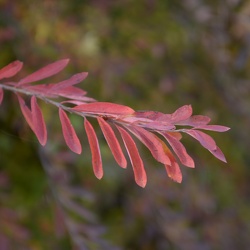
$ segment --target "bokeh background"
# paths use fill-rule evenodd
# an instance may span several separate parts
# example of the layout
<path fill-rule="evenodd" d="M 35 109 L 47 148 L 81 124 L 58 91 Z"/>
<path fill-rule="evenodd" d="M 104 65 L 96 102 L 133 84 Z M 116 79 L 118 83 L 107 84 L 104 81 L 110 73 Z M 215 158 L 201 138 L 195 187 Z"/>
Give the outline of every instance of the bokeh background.
<path fill-rule="evenodd" d="M 195 114 L 209 115 L 214 123 L 231 127 L 230 131 L 223 134 L 211 133 L 226 156 L 228 164 L 221 163 L 191 138 L 184 136 L 183 141 L 196 164 L 195 170 L 182 167 L 184 178 L 182 185 L 172 182 L 166 175 L 164 167 L 154 161 L 147 149 L 138 143 L 148 176 L 148 184 L 144 190 L 134 183 L 131 167 L 126 170 L 120 169 L 115 162 L 97 126 L 96 130 L 100 141 L 105 174 L 101 181 L 97 180 L 92 172 L 90 152 L 81 119 L 70 116 L 83 143 L 83 154 L 77 157 L 66 148 L 61 133 L 61 128 L 56 108 L 46 104 L 41 103 L 49 130 L 49 141 L 47 146 L 41 149 L 36 139 L 23 119 L 15 97 L 10 93 L 5 92 L 5 97 L 0 109 L 0 250 L 25 249 L 37 250 L 50 249 L 138 249 L 142 250 L 161 249 L 205 250 L 216 249 L 250 249 L 250 142 L 249 138 L 250 116 L 250 2 L 246 0 L 188 0 L 182 1 L 158 0 L 119 0 L 115 1 L 93 0 L 57 1 L 53 0 L 35 1 L 14 1 L 0 0 L 0 67 L 16 59 L 23 61 L 25 66 L 18 78 L 60 58 L 71 58 L 71 63 L 61 74 L 53 78 L 54 82 L 79 72 L 88 71 L 90 75 L 80 86 L 88 91 L 88 95 L 99 100 L 124 104 L 139 110 L 155 110 L 170 113 L 184 104 L 191 104 Z"/>

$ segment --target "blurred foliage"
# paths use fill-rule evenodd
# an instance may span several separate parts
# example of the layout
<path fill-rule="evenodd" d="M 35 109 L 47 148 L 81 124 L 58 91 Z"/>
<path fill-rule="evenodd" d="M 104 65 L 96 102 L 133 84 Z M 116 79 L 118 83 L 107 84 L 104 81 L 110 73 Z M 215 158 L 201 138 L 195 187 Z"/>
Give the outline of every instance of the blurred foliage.
<path fill-rule="evenodd" d="M 107 1 L 98 0 L 86 1 L 57 1 L 53 0 L 35 1 L 13 1 L 1 0 L 0 5 L 0 34 L 1 56 L 0 67 L 16 59 L 24 61 L 25 69 L 18 75 L 26 74 L 59 58 L 71 58 L 71 64 L 64 73 L 55 77 L 55 81 L 73 73 L 88 71 L 90 77 L 81 85 L 91 96 L 99 100 L 121 103 L 139 110 L 156 110 L 168 113 L 185 104 L 192 104 L 195 114 L 210 115 L 214 124 L 222 124 L 233 128 L 227 134 L 213 135 L 228 159 L 228 165 L 219 162 L 190 138 L 184 137 L 184 142 L 196 163 L 196 170 L 184 169 L 184 180 L 181 185 L 171 182 L 164 172 L 164 168 L 153 161 L 148 151 L 141 148 L 149 179 L 147 187 L 142 189 L 135 185 L 131 168 L 125 171 L 117 166 L 104 140 L 101 146 L 105 174 L 101 182 L 95 178 L 91 166 L 90 151 L 86 143 L 82 156 L 76 156 L 67 151 L 61 135 L 61 129 L 55 109 L 48 105 L 42 105 L 49 128 L 49 145 L 40 150 L 37 142 L 22 118 L 15 99 L 8 92 L 0 109 L 0 250 L 17 249 L 117 249 L 140 249 L 144 250 L 159 249 L 249 249 L 250 241 L 250 185 L 249 127 L 250 123 L 250 59 L 250 3 L 246 0 L 191 0 L 179 1 L 161 0 L 133 1 L 129 0 Z M 86 140 L 81 121 L 71 117 L 81 136 L 84 144 Z"/>

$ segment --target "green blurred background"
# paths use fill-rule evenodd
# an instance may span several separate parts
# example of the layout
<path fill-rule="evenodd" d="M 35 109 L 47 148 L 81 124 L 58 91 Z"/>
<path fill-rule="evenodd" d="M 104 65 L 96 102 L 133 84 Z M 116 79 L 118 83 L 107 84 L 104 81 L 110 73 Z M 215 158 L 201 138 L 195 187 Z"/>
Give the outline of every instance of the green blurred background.
<path fill-rule="evenodd" d="M 195 114 L 210 115 L 213 124 L 221 124 L 232 128 L 225 134 L 211 133 L 226 156 L 228 164 L 221 163 L 191 138 L 184 137 L 183 142 L 196 164 L 195 170 L 182 167 L 184 179 L 182 184 L 173 183 L 167 176 L 164 167 L 154 161 L 147 149 L 138 143 L 148 176 L 148 184 L 144 190 L 135 184 L 131 167 L 126 170 L 120 169 L 115 162 L 94 120 L 90 121 L 95 125 L 100 141 L 105 174 L 101 181 L 97 180 L 92 172 L 90 152 L 82 122 L 78 117 L 70 116 L 83 143 L 83 154 L 77 157 L 65 147 L 56 108 L 41 102 L 48 127 L 49 137 L 48 145 L 42 149 L 24 120 L 14 96 L 6 91 L 0 113 L 0 250 L 25 249 L 39 250 L 48 249 L 140 249 L 144 250 L 159 249 L 209 250 L 214 249 L 250 249 L 250 153 L 249 127 L 250 123 L 250 2 L 238 0 L 189 0 L 181 1 L 155 0 L 139 1 L 125 0 L 113 1 L 95 0 L 57 1 L 53 0 L 35 1 L 14 1 L 0 0 L 0 23 L 1 67 L 16 59 L 23 61 L 25 66 L 18 78 L 60 58 L 71 58 L 70 66 L 51 81 L 55 82 L 82 71 L 89 71 L 89 77 L 79 86 L 88 91 L 88 95 L 99 100 L 124 104 L 139 110 L 155 110 L 170 113 L 184 104 L 192 104 Z"/>

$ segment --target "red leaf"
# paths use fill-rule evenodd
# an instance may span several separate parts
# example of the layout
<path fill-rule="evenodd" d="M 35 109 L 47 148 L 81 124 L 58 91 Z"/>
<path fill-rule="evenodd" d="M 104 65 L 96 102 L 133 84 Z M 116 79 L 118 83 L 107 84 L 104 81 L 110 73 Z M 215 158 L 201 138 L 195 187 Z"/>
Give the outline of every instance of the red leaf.
<path fill-rule="evenodd" d="M 142 123 L 142 125 L 145 129 L 146 128 L 153 130 L 159 130 L 164 131 L 168 130 L 167 131 L 175 129 L 175 126 L 171 124 L 160 121 L 152 121 L 154 122 L 146 123 Z"/>
<path fill-rule="evenodd" d="M 75 99 L 73 100 L 69 100 L 69 104 L 71 101 L 71 103 L 76 105 L 80 105 L 80 101 L 81 103 L 82 104 L 88 102 L 95 102 L 96 100 L 90 97 L 85 96 L 81 96 L 77 95 L 76 96 L 72 95 L 64 95 L 60 94 L 60 96 L 71 99 Z"/>
<path fill-rule="evenodd" d="M 28 107 L 23 99 L 20 95 L 17 95 L 19 103 L 22 113 L 30 127 L 35 134 L 39 141 L 41 145 L 45 146 L 47 139 L 47 132 L 46 127 L 42 113 L 37 103 L 36 98 L 35 96 L 32 96 L 31 101 L 31 111 Z"/>
<path fill-rule="evenodd" d="M 121 135 L 125 146 L 129 156 L 133 169 L 136 183 L 140 186 L 143 187 L 145 187 L 147 182 L 147 178 L 143 163 L 143 162 L 140 156 L 136 145 L 134 141 L 127 131 L 122 128 L 118 126 L 116 126 L 119 131 Z"/>
<path fill-rule="evenodd" d="M 31 110 L 30 110 L 21 96 L 17 94 L 18 99 L 21 110 L 24 117 L 30 127 L 35 134 L 34 128 L 32 115 Z"/>
<path fill-rule="evenodd" d="M 195 127 L 197 126 L 201 126 L 205 125 L 209 123 L 211 119 L 209 117 L 201 115 L 195 115 L 193 116 L 192 116 L 186 120 L 177 122 L 176 124 L 181 125 L 186 125 Z"/>
<path fill-rule="evenodd" d="M 87 92 L 77 87 L 71 86 L 65 88 L 64 89 L 56 90 L 55 90 L 51 92 L 60 96 L 73 99 L 77 100 L 81 100 L 83 96 L 84 99 Z"/>
<path fill-rule="evenodd" d="M 218 147 L 217 146 L 213 138 L 212 137 L 208 135 L 203 132 L 196 130 L 185 130 L 185 133 L 189 134 L 191 136 L 200 142 L 202 146 L 209 150 L 214 150 Z"/>
<path fill-rule="evenodd" d="M 79 83 L 85 79 L 87 77 L 88 73 L 86 72 L 81 72 L 83 73 L 79 73 L 72 76 L 68 79 L 55 84 L 53 84 L 53 88 L 50 90 L 54 91 L 58 91 L 57 90 L 65 88 Z"/>
<path fill-rule="evenodd" d="M 4 93 L 3 89 L 0 87 L 0 106 L 2 102 L 3 101 Z"/>
<path fill-rule="evenodd" d="M 168 132 L 170 131 L 166 132 L 171 136 L 175 138 L 175 139 L 179 141 L 180 140 L 182 139 L 182 134 L 179 132 Z"/>
<path fill-rule="evenodd" d="M 94 129 L 90 122 L 85 118 L 84 120 L 84 124 L 87 136 L 89 142 L 92 155 L 92 164 L 94 173 L 97 178 L 100 179 L 103 177 L 103 173 L 102 162 L 101 156 L 100 149 L 97 137 Z"/>
<path fill-rule="evenodd" d="M 176 110 L 171 116 L 171 120 L 175 123 L 179 121 L 185 120 L 189 118 L 192 114 L 192 109 L 191 105 L 185 105 L 181 107 Z"/>
<path fill-rule="evenodd" d="M 59 108 L 59 115 L 62 127 L 63 135 L 66 143 L 69 148 L 74 152 L 78 154 L 81 154 L 82 150 L 81 144 L 79 139 L 76 133 L 74 128 L 71 123 L 66 113 L 63 109 Z"/>
<path fill-rule="evenodd" d="M 41 145 L 43 146 L 46 144 L 47 140 L 47 131 L 44 119 L 40 108 L 37 103 L 36 97 L 32 95 L 31 100 L 31 110 L 32 118 L 34 129 L 34 131 Z"/>
<path fill-rule="evenodd" d="M 127 162 L 125 158 L 119 143 L 114 132 L 111 127 L 103 118 L 99 117 L 97 119 L 104 136 L 114 157 L 117 162 L 122 168 L 126 168 Z"/>
<path fill-rule="evenodd" d="M 129 115 L 134 113 L 135 111 L 129 107 L 123 105 L 106 102 L 95 102 L 93 103 L 83 104 L 72 108 L 73 110 L 87 113 L 102 114 L 102 115 L 106 114 L 123 115 Z"/>
<path fill-rule="evenodd" d="M 171 164 L 165 164 L 165 168 L 169 177 L 173 180 L 179 183 L 183 182 L 182 181 L 182 174 L 179 166 L 175 159 L 174 155 L 172 153 L 169 148 L 166 147 L 165 150 L 170 160 Z"/>
<path fill-rule="evenodd" d="M 51 98 L 59 96 L 55 93 L 56 94 L 52 93 L 51 88 L 53 84 L 39 84 L 37 85 L 31 85 L 25 86 L 26 90 L 27 88 L 28 90 L 38 94 L 46 95 L 46 96 Z"/>
<path fill-rule="evenodd" d="M 165 150 L 167 147 L 164 142 L 155 135 L 152 133 L 142 128 L 138 127 L 127 126 L 128 130 L 132 132 L 150 151 L 153 157 L 158 161 L 164 164 L 172 165 L 171 164 L 170 160 Z"/>
<path fill-rule="evenodd" d="M 167 173 L 170 178 L 178 183 L 181 183 L 182 181 L 182 174 L 179 166 L 177 162 L 175 161 L 173 161 L 170 167 L 170 165 L 165 165 L 165 170 L 166 168 Z"/>
<path fill-rule="evenodd" d="M 170 134 L 167 132 L 162 132 L 161 134 L 163 135 L 170 145 L 180 160 L 182 164 L 188 167 L 194 168 L 194 163 L 193 159 L 189 156 L 185 148 L 182 143 Z"/>
<path fill-rule="evenodd" d="M 64 68 L 65 68 L 69 61 L 69 59 L 62 59 L 64 60 L 59 60 L 44 67 L 38 70 L 22 79 L 18 82 L 18 85 L 23 85 L 29 83 L 38 81 L 49 77 L 56 74 L 62 70 Z"/>
<path fill-rule="evenodd" d="M 136 111 L 134 115 L 135 116 L 139 118 L 144 118 L 152 120 L 157 120 L 161 118 L 163 115 L 164 117 L 164 113 L 156 111 Z"/>
<path fill-rule="evenodd" d="M 75 100 L 71 99 L 73 100 L 69 99 L 71 100 L 66 100 L 59 103 L 64 104 L 71 104 L 78 105 L 83 104 L 86 102 Z"/>
<path fill-rule="evenodd" d="M 23 65 L 23 63 L 17 60 L 9 64 L 1 69 L 0 70 L 0 79 L 7 78 L 9 78 L 17 74 L 21 69 Z"/>
<path fill-rule="evenodd" d="M 195 127 L 195 129 L 200 129 L 213 131 L 220 132 L 225 132 L 229 130 L 230 130 L 230 128 L 225 126 L 217 125 L 203 125 Z"/>
<path fill-rule="evenodd" d="M 32 85 L 26 86 L 26 90 L 27 89 L 36 93 L 46 95 L 47 97 L 54 98 L 60 96 L 67 98 L 74 99 L 75 102 L 77 103 L 77 101 L 87 102 L 91 102 L 96 101 L 95 99 L 88 97 L 85 96 L 87 92 L 79 88 L 71 86 L 56 90 L 55 91 L 54 86 L 56 84 L 40 84 L 36 85 Z M 76 105 L 80 105 L 81 104 L 76 104 Z"/>
<path fill-rule="evenodd" d="M 219 147 L 217 146 L 215 150 L 209 150 L 215 157 L 222 161 L 226 163 L 227 162 L 225 157 L 223 153 Z"/>
<path fill-rule="evenodd" d="M 156 120 L 159 121 L 163 121 L 168 123 L 173 124 L 173 121 L 171 119 L 171 114 L 163 114 L 163 115 L 158 117 Z"/>

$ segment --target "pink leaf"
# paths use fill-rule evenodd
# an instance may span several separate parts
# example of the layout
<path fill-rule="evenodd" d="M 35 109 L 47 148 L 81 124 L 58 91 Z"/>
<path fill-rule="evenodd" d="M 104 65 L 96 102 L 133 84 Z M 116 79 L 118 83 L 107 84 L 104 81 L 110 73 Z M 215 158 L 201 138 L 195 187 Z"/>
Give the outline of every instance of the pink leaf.
<path fill-rule="evenodd" d="M 19 81 L 18 85 L 23 85 L 29 83 L 38 81 L 49 77 L 56 74 L 62 70 L 64 68 L 65 68 L 69 61 L 69 59 L 62 59 L 64 60 L 59 60 L 44 67 L 27 76 Z"/>
<path fill-rule="evenodd" d="M 37 103 L 35 96 L 32 96 L 31 101 L 31 111 L 28 107 L 23 99 L 20 95 L 17 95 L 19 103 L 22 113 L 30 127 L 35 134 L 39 141 L 41 145 L 45 146 L 47 139 L 47 132 L 44 120 L 40 109 Z"/>
<path fill-rule="evenodd" d="M 173 122 L 171 118 L 172 115 L 170 114 L 163 114 L 163 115 L 158 117 L 156 120 L 159 121 L 163 121 L 168 123 L 173 124 Z"/>
<path fill-rule="evenodd" d="M 120 167 L 121 166 L 122 168 L 126 168 L 127 164 L 127 162 L 125 158 L 119 143 L 114 132 L 111 127 L 103 118 L 99 117 L 97 119 L 104 136 L 114 157 Z"/>
<path fill-rule="evenodd" d="M 86 100 L 84 101 L 82 101 L 71 99 L 60 102 L 62 104 L 70 104 L 79 105 L 87 103 L 85 102 L 90 102 L 94 100 L 94 99 L 86 97 Z"/>
<path fill-rule="evenodd" d="M 47 131 L 44 119 L 40 108 L 37 103 L 36 97 L 32 95 L 31 100 L 31 110 L 32 118 L 34 129 L 34 131 L 41 145 L 43 146 L 46 144 L 47 140 Z"/>
<path fill-rule="evenodd" d="M 46 95 L 48 97 L 53 98 L 54 96 L 54 98 L 58 96 L 57 94 L 52 93 L 51 88 L 53 84 L 39 84 L 37 85 L 31 85 L 25 86 L 26 90 L 27 88 L 28 90 L 38 94 Z"/>
<path fill-rule="evenodd" d="M 78 105 L 81 103 L 79 102 L 83 102 L 81 104 L 85 103 L 88 102 L 95 102 L 96 100 L 90 97 L 78 95 L 79 94 L 75 95 L 61 94 L 60 95 L 61 97 L 70 98 L 68 99 L 73 99 L 75 100 L 72 102 L 71 100 L 71 102 L 73 105 L 75 103 L 72 103 L 75 102 L 76 105 Z M 77 102 L 78 100 L 78 103 Z"/>
<path fill-rule="evenodd" d="M 1 69 L 0 70 L 0 79 L 7 78 L 9 78 L 17 74 L 21 69 L 23 65 L 23 63 L 17 60 L 9 64 Z"/>
<path fill-rule="evenodd" d="M 155 121 L 152 122 L 148 123 L 142 123 L 141 125 L 145 128 L 151 129 L 154 130 L 160 130 L 164 131 L 169 130 L 167 131 L 175 129 L 175 126 L 171 124 L 163 122 Z"/>
<path fill-rule="evenodd" d="M 211 119 L 209 117 L 201 115 L 196 115 L 192 116 L 186 120 L 180 121 L 175 124 L 182 125 L 186 125 L 195 127 L 197 126 L 201 126 L 205 125 L 209 123 Z"/>
<path fill-rule="evenodd" d="M 164 114 L 162 112 L 154 111 L 137 111 L 134 113 L 134 117 L 135 116 L 139 118 L 144 118 L 152 120 L 157 120 L 161 118 Z"/>
<path fill-rule="evenodd" d="M 222 161 L 226 163 L 227 162 L 225 157 L 220 148 L 217 146 L 216 149 L 212 150 L 209 150 L 215 157 Z"/>
<path fill-rule="evenodd" d="M 194 168 L 194 163 L 193 159 L 189 156 L 185 148 L 182 143 L 170 134 L 167 132 L 162 132 L 161 134 L 163 135 L 170 145 L 180 160 L 182 164 L 188 167 Z"/>
<path fill-rule="evenodd" d="M 34 128 L 32 115 L 31 110 L 30 110 L 21 96 L 17 94 L 18 99 L 21 110 L 24 117 L 30 127 L 35 134 Z"/>
<path fill-rule="evenodd" d="M 171 165 L 165 165 L 165 170 L 166 168 L 167 173 L 170 178 L 178 183 L 181 183 L 182 181 L 182 174 L 179 166 L 177 162 L 175 161 L 171 163 L 173 164 Z"/>
<path fill-rule="evenodd" d="M 102 162 L 101 156 L 100 149 L 97 137 L 94 129 L 90 122 L 85 118 L 84 120 L 84 124 L 87 136 L 89 142 L 92 155 L 92 164 L 94 173 L 97 178 L 100 179 L 103 177 L 103 173 Z"/>
<path fill-rule="evenodd" d="M 136 145 L 134 141 L 127 131 L 122 128 L 118 126 L 116 126 L 119 131 L 121 135 L 125 146 L 129 156 L 133 169 L 136 183 L 140 186 L 143 187 L 145 187 L 147 182 L 147 178 L 143 163 L 143 162 L 140 156 Z"/>
<path fill-rule="evenodd" d="M 77 100 L 81 100 L 81 98 L 85 96 L 87 92 L 77 87 L 71 86 L 67 87 L 63 88 L 65 89 L 54 90 L 51 92 L 58 95 L 59 96 L 60 96 L 73 99 Z"/>
<path fill-rule="evenodd" d="M 175 138 L 176 140 L 180 141 L 182 138 L 182 134 L 179 132 L 174 132 L 176 131 L 172 132 L 168 132 L 170 131 L 166 132 L 171 136 Z"/>
<path fill-rule="evenodd" d="M 185 130 L 185 133 L 189 134 L 191 136 L 200 142 L 202 146 L 209 150 L 214 150 L 218 147 L 217 146 L 213 138 L 212 137 L 208 135 L 203 132 L 196 130 Z"/>
<path fill-rule="evenodd" d="M 157 136 L 150 132 L 142 128 L 133 126 L 127 126 L 128 130 L 132 132 L 150 151 L 153 157 L 158 161 L 164 164 L 172 165 L 169 158 L 165 150 L 166 150 L 167 147 L 164 142 L 157 137 Z"/>
<path fill-rule="evenodd" d="M 175 123 L 179 121 L 185 120 L 189 118 L 192 114 L 192 109 L 191 105 L 185 105 L 181 107 L 176 110 L 171 116 L 171 120 Z"/>
<path fill-rule="evenodd" d="M 213 131 L 220 132 L 225 132 L 229 130 L 230 130 L 230 128 L 225 126 L 217 125 L 203 125 L 195 127 L 195 129 L 200 129 Z"/>
<path fill-rule="evenodd" d="M 65 111 L 61 108 L 59 108 L 59 115 L 62 127 L 63 135 L 66 143 L 69 148 L 74 152 L 78 154 L 81 154 L 82 150 L 81 144 L 79 139 L 76 133 L 74 128 L 71 123 Z"/>
<path fill-rule="evenodd" d="M 0 106 L 2 102 L 3 101 L 4 93 L 3 89 L 0 87 Z"/>
<path fill-rule="evenodd" d="M 171 152 L 169 148 L 166 148 L 165 151 L 167 153 L 170 160 L 171 164 L 165 164 L 165 168 L 169 177 L 173 180 L 179 183 L 183 182 L 182 181 L 182 174 L 179 166 L 175 159 L 174 155 Z"/>
<path fill-rule="evenodd" d="M 56 91 L 60 89 L 61 89 L 77 84 L 81 82 L 87 77 L 88 73 L 86 72 L 81 72 L 83 73 L 79 73 L 72 76 L 68 79 L 55 84 L 53 84 L 53 86 L 52 91 Z"/>
<path fill-rule="evenodd" d="M 106 114 L 123 115 L 129 115 L 134 113 L 134 110 L 127 106 L 106 102 L 96 102 L 92 103 L 84 104 L 72 108 L 73 110 L 88 113 L 100 114 L 104 115 Z"/>

